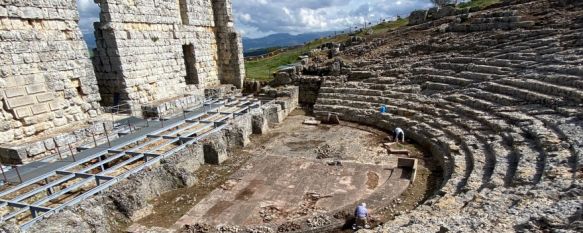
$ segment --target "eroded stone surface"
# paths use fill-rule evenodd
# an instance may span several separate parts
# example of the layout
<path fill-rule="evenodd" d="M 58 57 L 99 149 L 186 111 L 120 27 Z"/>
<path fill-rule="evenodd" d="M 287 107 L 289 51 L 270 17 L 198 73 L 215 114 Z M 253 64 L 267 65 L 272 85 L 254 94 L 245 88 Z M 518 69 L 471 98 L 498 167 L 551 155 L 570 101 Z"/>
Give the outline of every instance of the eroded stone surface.
<path fill-rule="evenodd" d="M 88 51 L 77 22 L 79 18 L 76 2 L 59 0 L 43 1 L 24 0 L 20 1 L 4 1 L 0 3 L 0 45 L 2 55 L 0 59 L 0 100 L 4 106 L 0 111 L 0 144 L 32 138 L 40 134 L 66 129 L 74 125 L 78 125 L 95 118 L 101 113 L 99 102 L 101 98 L 99 93 L 95 76 L 89 57 Z M 33 155 L 39 150 L 32 150 Z"/>
<path fill-rule="evenodd" d="M 330 113 L 336 114 L 343 120 L 356 122 L 390 130 L 400 127 L 405 130 L 407 137 L 428 148 L 443 163 L 445 180 L 439 192 L 414 211 L 397 217 L 378 230 L 385 232 L 492 231 L 555 231 L 576 232 L 580 230 L 582 199 L 571 194 L 581 192 L 581 149 L 575 145 L 583 135 L 576 130 L 582 125 L 583 107 L 580 100 L 582 94 L 579 81 L 581 61 L 579 53 L 582 44 L 577 43 L 582 31 L 565 25 L 582 25 L 581 14 L 583 7 L 580 1 L 508 1 L 482 11 L 436 19 L 413 27 L 404 27 L 381 38 L 369 38 L 366 42 L 344 48 L 338 56 L 347 61 L 341 64 L 339 75 L 330 75 L 338 59 L 309 58 L 315 62 L 304 67 L 304 72 L 330 74 L 321 85 L 314 112 L 324 120 Z M 360 79 L 350 78 L 360 74 L 364 71 L 380 74 Z M 426 13 L 432 17 L 440 14 L 436 8 Z M 381 114 L 379 109 L 383 104 L 389 110 Z"/>
<path fill-rule="evenodd" d="M 240 36 L 234 31 L 230 0 L 199 0 L 161 1 L 121 1 L 99 0 L 102 21 L 95 24 L 97 43 L 96 55 L 94 63 L 104 105 L 130 104 L 133 112 L 140 112 L 140 104 L 146 104 L 156 101 L 171 99 L 185 95 L 204 95 L 203 89 L 221 84 L 230 84 L 242 89 L 244 74 L 242 48 Z"/>

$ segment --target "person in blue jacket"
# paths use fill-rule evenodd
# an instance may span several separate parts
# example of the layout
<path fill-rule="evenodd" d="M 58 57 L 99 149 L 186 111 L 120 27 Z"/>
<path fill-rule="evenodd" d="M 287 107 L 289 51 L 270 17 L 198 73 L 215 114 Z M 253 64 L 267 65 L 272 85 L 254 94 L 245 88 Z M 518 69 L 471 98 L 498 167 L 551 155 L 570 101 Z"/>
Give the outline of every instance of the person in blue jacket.
<path fill-rule="evenodd" d="M 366 228 L 370 227 L 368 225 L 369 212 L 367 208 L 366 207 L 366 203 L 362 203 L 356 207 L 354 215 L 355 215 L 355 223 L 353 227 L 356 228 Z"/>

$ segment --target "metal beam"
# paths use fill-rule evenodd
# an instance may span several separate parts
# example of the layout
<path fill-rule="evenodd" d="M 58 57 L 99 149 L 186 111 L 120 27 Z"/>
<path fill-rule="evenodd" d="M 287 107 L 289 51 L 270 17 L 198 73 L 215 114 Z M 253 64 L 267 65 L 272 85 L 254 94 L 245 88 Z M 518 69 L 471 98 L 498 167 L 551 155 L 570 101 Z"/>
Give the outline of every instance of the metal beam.
<path fill-rule="evenodd" d="M 133 132 L 130 140 L 120 138 L 123 142 L 111 147 L 98 150 L 94 155 L 80 158 L 76 161 L 66 164 L 58 169 L 28 180 L 6 191 L 0 193 L 0 198 L 46 179 L 46 184 L 10 200 L 0 201 L 0 207 L 11 206 L 20 209 L 6 215 L 6 219 L 10 219 L 26 211 L 31 211 L 32 219 L 22 225 L 23 229 L 27 228 L 45 214 L 54 212 L 75 204 L 107 188 L 134 173 L 138 172 L 162 159 L 170 156 L 192 144 L 196 143 L 205 137 L 226 127 L 225 121 L 241 112 L 247 112 L 250 106 L 260 104 L 261 101 L 250 100 L 249 96 L 207 101 L 203 104 L 204 110 L 198 114 L 192 114 L 196 111 L 185 110 L 184 116 L 171 119 L 150 126 L 159 128 L 137 137 L 134 135 L 140 135 L 140 131 Z M 54 209 L 40 206 L 62 196 L 95 180 L 96 186 L 89 190 L 83 192 L 73 199 L 57 205 Z M 82 179 L 57 192 L 53 192 L 31 205 L 21 202 L 39 193 L 75 179 Z M 144 163 L 115 177 L 106 175 L 140 159 L 144 159 Z M 103 169 L 103 165 L 122 158 L 128 154 L 132 157 L 121 161 L 108 169 Z M 137 151 L 162 140 L 168 140 L 163 143 L 142 153 Z M 218 110 L 225 105 L 231 105 L 240 109 L 234 109 L 234 112 L 222 112 Z M 78 171 L 73 171 L 73 168 L 83 165 L 89 162 L 91 165 Z M 100 173 L 92 174 L 87 172 L 97 168 L 102 168 Z M 54 176 L 63 176 L 49 183 L 48 178 Z M 191 131 L 194 127 L 204 124 L 201 128 Z M 115 154 L 105 159 L 101 159 L 108 154 Z M 132 148 L 125 151 L 121 149 L 129 146 Z M 166 149 L 162 154 L 156 153 L 162 149 Z M 205 115 L 205 119 L 199 119 Z M 82 147 L 85 150 L 91 149 Z M 152 140 L 140 142 L 148 139 Z"/>

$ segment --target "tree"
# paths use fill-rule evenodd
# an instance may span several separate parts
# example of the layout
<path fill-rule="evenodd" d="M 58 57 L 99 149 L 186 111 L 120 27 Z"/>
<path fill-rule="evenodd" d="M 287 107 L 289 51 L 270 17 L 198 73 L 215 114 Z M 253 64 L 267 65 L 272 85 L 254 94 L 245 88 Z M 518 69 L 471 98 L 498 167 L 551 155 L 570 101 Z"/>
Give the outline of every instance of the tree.
<path fill-rule="evenodd" d="M 431 0 L 432 3 L 436 6 L 441 7 L 445 6 L 449 4 L 457 4 L 458 1 L 456 0 Z"/>

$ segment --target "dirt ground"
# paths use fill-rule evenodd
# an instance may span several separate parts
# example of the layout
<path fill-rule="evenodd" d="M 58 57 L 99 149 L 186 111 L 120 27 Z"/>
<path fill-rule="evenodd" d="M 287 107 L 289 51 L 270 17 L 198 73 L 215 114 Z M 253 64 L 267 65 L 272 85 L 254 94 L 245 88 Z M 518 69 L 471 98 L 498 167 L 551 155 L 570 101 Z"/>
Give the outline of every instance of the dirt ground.
<path fill-rule="evenodd" d="M 382 144 L 388 141 L 386 133 L 369 127 L 347 123 L 340 125 L 320 125 L 314 126 L 302 124 L 306 117 L 304 111 L 296 110 L 281 124 L 277 126 L 265 135 L 254 135 L 251 139 L 252 143 L 247 147 L 236 152 L 222 165 L 204 165 L 198 170 L 199 183 L 189 188 L 179 189 L 164 194 L 150 203 L 154 206 L 154 213 L 136 222 L 140 226 L 170 228 L 183 216 L 215 189 L 227 189 L 234 184 L 229 182 L 233 174 L 248 165 L 249 159 L 267 155 L 280 156 L 298 159 L 329 161 L 346 161 L 375 165 L 390 166 L 395 164 L 397 156 L 388 154 Z M 416 181 L 397 199 L 393 203 L 389 203 L 379 212 L 374 214 L 378 219 L 383 221 L 390 220 L 394 215 L 411 210 L 423 200 L 439 185 L 442 175 L 436 161 L 432 160 L 422 149 L 412 144 L 405 144 L 396 147 L 409 149 L 411 157 L 419 159 L 419 167 Z M 368 172 L 366 176 L 366 186 L 372 188 L 378 186 L 381 181 L 377 174 Z M 274 210 L 267 209 L 262 213 L 268 213 Z M 337 228 L 334 232 L 342 230 Z"/>

